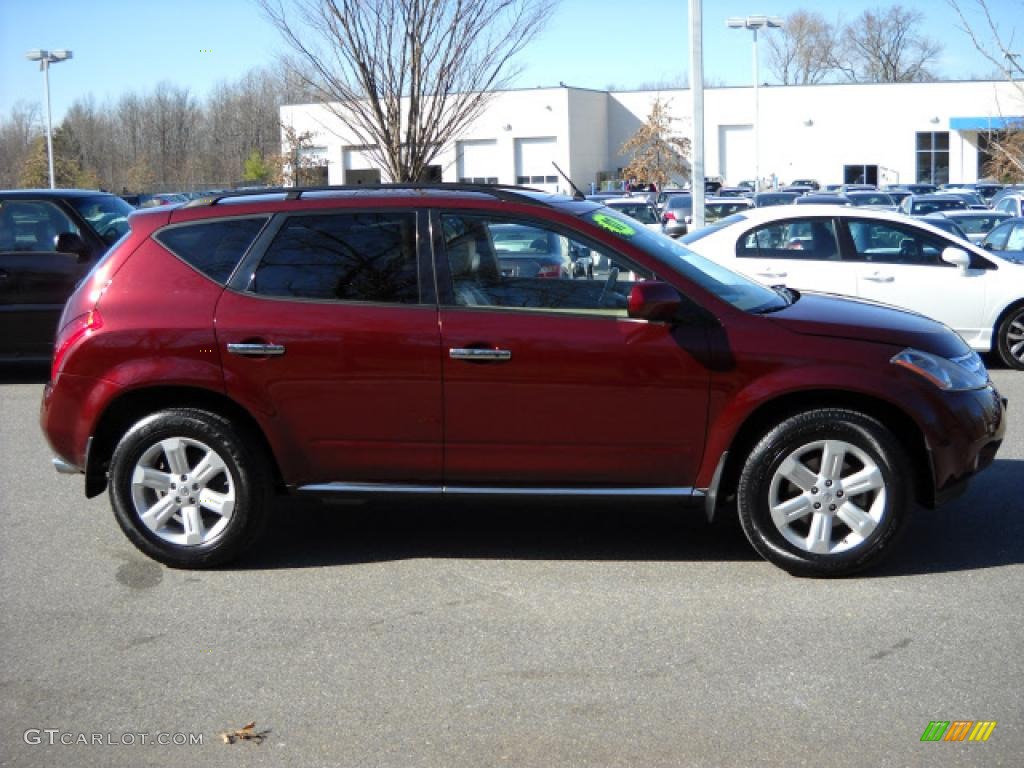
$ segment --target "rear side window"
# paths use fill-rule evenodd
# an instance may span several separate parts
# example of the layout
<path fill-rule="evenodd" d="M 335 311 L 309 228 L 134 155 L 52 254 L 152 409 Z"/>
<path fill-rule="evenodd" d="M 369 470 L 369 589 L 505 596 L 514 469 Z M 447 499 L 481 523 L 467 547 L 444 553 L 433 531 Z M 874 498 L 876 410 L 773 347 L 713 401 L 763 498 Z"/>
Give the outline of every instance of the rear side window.
<path fill-rule="evenodd" d="M 287 220 L 268 248 L 254 274 L 248 290 L 260 295 L 323 300 L 410 304 L 419 302 L 415 214 L 411 212 L 355 212 L 296 216 Z"/>
<path fill-rule="evenodd" d="M 793 219 L 762 226 L 743 235 L 737 243 L 736 255 L 741 258 L 824 260 L 838 261 L 840 257 L 834 223 L 831 219 Z"/>
<path fill-rule="evenodd" d="M 266 217 L 259 217 L 197 222 L 169 227 L 157 233 L 154 238 L 178 257 L 199 271 L 222 285 L 226 283 L 242 256 L 252 243 L 266 222 Z"/>

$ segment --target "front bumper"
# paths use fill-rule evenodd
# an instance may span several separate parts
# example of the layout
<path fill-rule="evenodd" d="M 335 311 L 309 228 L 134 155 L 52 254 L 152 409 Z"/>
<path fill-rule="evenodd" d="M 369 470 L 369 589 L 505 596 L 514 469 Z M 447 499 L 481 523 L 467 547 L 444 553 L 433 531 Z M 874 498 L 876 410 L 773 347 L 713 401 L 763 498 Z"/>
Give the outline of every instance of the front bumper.
<path fill-rule="evenodd" d="M 933 476 L 933 494 L 927 506 L 935 507 L 954 499 L 965 491 L 970 478 L 990 465 L 995 459 L 1005 434 L 1007 400 L 990 384 L 983 389 L 946 394 L 948 410 L 932 432 L 933 437 L 928 444 Z"/>

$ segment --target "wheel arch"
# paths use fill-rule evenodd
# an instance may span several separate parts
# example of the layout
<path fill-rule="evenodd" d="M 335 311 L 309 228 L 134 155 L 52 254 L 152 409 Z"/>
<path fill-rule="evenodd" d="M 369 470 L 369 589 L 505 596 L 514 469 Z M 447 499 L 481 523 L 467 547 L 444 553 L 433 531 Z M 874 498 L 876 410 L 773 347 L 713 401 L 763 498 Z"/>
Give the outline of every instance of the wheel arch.
<path fill-rule="evenodd" d="M 108 405 L 97 424 L 92 437 L 85 468 L 85 493 L 89 499 L 103 492 L 107 485 L 107 474 L 112 455 L 122 435 L 135 423 L 146 415 L 170 408 L 185 408 L 209 411 L 229 419 L 245 439 L 254 441 L 263 451 L 272 469 L 275 489 L 283 487 L 283 478 L 274 452 L 263 430 L 251 413 L 225 395 L 203 388 L 183 386 L 164 386 L 130 390 L 123 393 Z"/>
<path fill-rule="evenodd" d="M 935 494 L 928 449 L 922 430 L 910 415 L 893 404 L 869 395 L 843 390 L 820 389 L 787 393 L 761 404 L 746 417 L 734 435 L 724 456 L 717 486 L 710 495 L 714 505 L 707 510 L 709 518 L 726 502 L 732 501 L 736 495 L 740 473 L 753 447 L 769 429 L 797 413 L 824 408 L 844 408 L 862 413 L 875 419 L 884 425 L 904 448 L 912 469 L 912 486 L 915 499 L 924 506 L 933 506 Z"/>

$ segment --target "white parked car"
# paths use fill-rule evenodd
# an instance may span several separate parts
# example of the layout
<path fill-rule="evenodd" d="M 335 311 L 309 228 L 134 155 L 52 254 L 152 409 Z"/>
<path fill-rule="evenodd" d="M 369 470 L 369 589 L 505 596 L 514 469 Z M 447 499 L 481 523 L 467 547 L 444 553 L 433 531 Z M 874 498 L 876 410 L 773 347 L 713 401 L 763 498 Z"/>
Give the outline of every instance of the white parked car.
<path fill-rule="evenodd" d="M 1024 369 L 1024 264 L 956 238 L 920 219 L 911 219 L 895 213 L 846 207 L 809 205 L 756 208 L 730 216 L 705 229 L 681 239 L 691 250 L 767 285 L 783 284 L 791 288 L 849 295 L 906 308 L 940 320 L 958 332 L 973 349 L 984 352 L 994 348 L 1009 367 Z"/>

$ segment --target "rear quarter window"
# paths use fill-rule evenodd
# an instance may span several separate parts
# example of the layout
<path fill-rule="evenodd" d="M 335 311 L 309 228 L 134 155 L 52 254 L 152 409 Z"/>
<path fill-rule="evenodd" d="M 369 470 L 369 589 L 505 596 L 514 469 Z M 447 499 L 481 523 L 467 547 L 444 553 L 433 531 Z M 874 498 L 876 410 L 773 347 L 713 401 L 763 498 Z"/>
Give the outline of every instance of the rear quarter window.
<path fill-rule="evenodd" d="M 266 222 L 267 217 L 257 217 L 194 222 L 167 227 L 154 235 L 155 239 L 176 256 L 221 285 L 225 284 L 246 251 L 255 239 Z"/>

